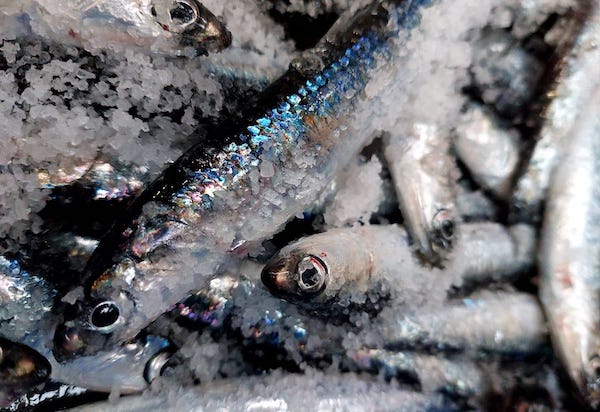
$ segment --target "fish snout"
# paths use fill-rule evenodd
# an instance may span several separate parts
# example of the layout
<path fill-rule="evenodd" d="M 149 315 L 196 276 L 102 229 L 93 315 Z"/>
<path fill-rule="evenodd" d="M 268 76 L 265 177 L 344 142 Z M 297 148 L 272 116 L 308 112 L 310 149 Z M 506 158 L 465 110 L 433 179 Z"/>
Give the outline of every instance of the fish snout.
<path fill-rule="evenodd" d="M 277 296 L 283 296 L 292 295 L 297 292 L 297 283 L 293 278 L 293 274 L 290 272 L 288 259 L 282 258 L 267 264 L 263 269 L 261 273 L 261 280 L 270 292 Z"/>

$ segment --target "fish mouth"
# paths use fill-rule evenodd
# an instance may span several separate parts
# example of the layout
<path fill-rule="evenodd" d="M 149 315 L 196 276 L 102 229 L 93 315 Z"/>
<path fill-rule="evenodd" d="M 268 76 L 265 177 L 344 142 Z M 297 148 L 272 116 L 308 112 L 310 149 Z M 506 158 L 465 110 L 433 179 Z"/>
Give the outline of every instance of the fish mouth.
<path fill-rule="evenodd" d="M 47 381 L 50 377 L 52 368 L 47 359 L 35 350 L 25 345 L 13 342 L 4 338 L 0 338 L 0 389 L 7 388 L 20 391 L 29 389 L 37 386 Z"/>

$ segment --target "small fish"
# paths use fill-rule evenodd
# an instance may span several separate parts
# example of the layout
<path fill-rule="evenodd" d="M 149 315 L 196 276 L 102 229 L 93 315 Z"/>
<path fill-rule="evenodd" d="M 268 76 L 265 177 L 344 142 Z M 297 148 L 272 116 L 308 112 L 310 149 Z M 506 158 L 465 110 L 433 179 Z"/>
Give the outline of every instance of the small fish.
<path fill-rule="evenodd" d="M 0 408 L 9 406 L 11 402 L 20 396 L 38 387 L 49 379 L 51 371 L 50 363 L 39 353 L 25 345 L 20 344 L 0 337 Z"/>
<path fill-rule="evenodd" d="M 0 12 L 9 15 L 27 14 L 32 30 L 37 34 L 59 42 L 81 46 L 90 51 L 109 48 L 124 50 L 135 47 L 146 51 L 169 55 L 184 55 L 186 49 L 191 49 L 200 55 L 222 50 L 231 44 L 231 35 L 225 27 L 203 4 L 196 0 L 120 0 L 116 1 L 104 0 L 52 0 L 48 1 L 34 0 L 21 1 L 7 0 L 0 0 Z"/>
<path fill-rule="evenodd" d="M 453 147 L 461 161 L 465 164 L 474 180 L 483 188 L 487 190 L 500 199 L 507 201 L 511 194 L 513 179 L 517 170 L 520 154 L 516 131 L 500 127 L 497 120 L 493 119 L 493 115 L 478 106 L 472 106 L 464 116 L 453 136 Z"/>
<path fill-rule="evenodd" d="M 551 174 L 563 145 L 568 144 L 570 135 L 576 124 L 579 113 L 585 111 L 589 99 L 595 88 L 600 82 L 600 46 L 600 5 L 594 1 L 578 2 L 582 9 L 577 15 L 585 16 L 585 20 L 571 50 L 565 53 L 561 65 L 561 71 L 552 90 L 548 91 L 547 95 L 552 98 L 543 116 L 544 121 L 526 169 L 519 178 L 512 199 L 512 204 L 516 217 L 537 221 L 548 188 Z"/>
<path fill-rule="evenodd" d="M 395 186 L 401 212 L 407 229 L 418 252 L 427 262 L 441 267 L 453 245 L 458 224 L 455 206 L 457 171 L 450 153 L 450 136 L 436 126 L 429 124 L 414 124 L 413 131 L 403 135 L 392 135 L 386 143 L 385 156 Z"/>
<path fill-rule="evenodd" d="M 540 297 L 547 315 L 554 347 L 567 372 L 589 404 L 595 408 L 600 405 L 600 314 L 598 310 L 600 303 L 600 201 L 600 123 L 598 115 L 600 108 L 600 87 L 596 86 L 595 92 L 585 105 L 587 109 L 577 117 L 576 123 L 563 146 L 564 152 L 559 155 L 556 168 L 551 179 L 542 229 L 539 262 L 541 271 L 540 288 Z"/>
<path fill-rule="evenodd" d="M 489 352 L 506 355 L 536 353 L 547 341 L 547 329 L 542 311 L 535 297 L 522 293 L 497 293 L 488 293 L 462 300 L 458 303 L 445 306 L 436 310 L 408 315 L 391 310 L 381 315 L 386 321 L 386 327 L 380 329 L 387 349 L 410 347 L 429 347 L 437 350 L 460 351 L 468 353 Z"/>
<path fill-rule="evenodd" d="M 328 312 L 339 306 L 344 308 L 351 303 L 364 303 L 378 294 L 385 296 L 391 292 L 395 295 L 399 305 L 416 308 L 426 302 L 422 300 L 444 302 L 448 288 L 467 282 L 481 283 L 487 280 L 504 278 L 531 268 L 535 259 L 535 233 L 533 228 L 525 225 L 516 226 L 508 229 L 499 224 L 487 223 L 469 223 L 463 225 L 463 235 L 444 269 L 426 267 L 412 254 L 409 237 L 402 227 L 394 225 L 375 225 L 351 228 L 340 228 L 303 238 L 285 247 L 265 265 L 261 275 L 263 282 L 272 293 L 293 302 L 302 303 L 312 309 Z"/>
<path fill-rule="evenodd" d="M 354 22 L 342 31 L 328 35 L 311 57 L 295 62 L 287 73 L 266 91 L 260 104 L 252 108 L 245 122 L 210 137 L 208 143 L 193 147 L 172 165 L 143 193 L 100 243 L 83 274 L 86 283 L 85 297 L 76 304 L 77 317 L 66 321 L 80 342 L 77 351 L 65 352 L 63 343 L 69 336 L 60 335 L 55 343 L 57 356 L 64 358 L 92 354 L 106 347 L 112 347 L 132 338 L 145 326 L 209 277 L 223 269 L 224 264 L 271 237 L 292 218 L 318 202 L 321 194 L 340 171 L 369 139 L 370 122 L 358 121 L 359 107 L 369 107 L 371 100 L 364 91 L 375 77 L 387 79 L 390 71 L 398 71 L 398 66 L 389 64 L 397 40 L 406 42 L 406 36 L 398 37 L 398 32 L 409 33 L 417 26 L 421 11 L 430 1 L 400 2 L 391 1 L 388 9 L 381 4 L 373 4 L 353 16 Z M 388 25 L 393 17 L 398 25 Z"/>

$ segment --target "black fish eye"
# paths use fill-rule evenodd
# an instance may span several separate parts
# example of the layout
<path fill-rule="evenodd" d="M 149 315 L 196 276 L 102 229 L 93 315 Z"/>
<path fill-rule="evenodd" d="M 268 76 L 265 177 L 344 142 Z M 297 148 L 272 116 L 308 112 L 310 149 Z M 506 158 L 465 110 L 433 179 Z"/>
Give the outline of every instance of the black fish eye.
<path fill-rule="evenodd" d="M 434 229 L 438 231 L 444 239 L 449 240 L 453 238 L 456 229 L 452 214 L 449 210 L 443 209 L 436 213 L 433 220 L 433 225 Z"/>
<path fill-rule="evenodd" d="M 321 290 L 324 285 L 327 273 L 327 267 L 325 263 L 317 257 L 312 255 L 308 255 L 301 260 L 298 264 L 297 270 L 298 274 L 298 284 L 301 290 L 305 292 L 317 292 Z"/>
<path fill-rule="evenodd" d="M 170 11 L 170 15 L 173 23 L 180 25 L 185 25 L 195 21 L 197 18 L 197 10 L 190 4 L 186 2 L 180 1 L 176 1 L 174 7 Z"/>
<path fill-rule="evenodd" d="M 96 328 L 103 331 L 107 331 L 115 326 L 120 316 L 120 312 L 118 306 L 113 302 L 102 302 L 95 307 L 92 312 L 90 316 L 90 323 Z"/>
<path fill-rule="evenodd" d="M 441 232 L 443 236 L 447 239 L 449 239 L 453 237 L 455 228 L 454 222 L 451 220 L 444 220 L 441 224 Z"/>

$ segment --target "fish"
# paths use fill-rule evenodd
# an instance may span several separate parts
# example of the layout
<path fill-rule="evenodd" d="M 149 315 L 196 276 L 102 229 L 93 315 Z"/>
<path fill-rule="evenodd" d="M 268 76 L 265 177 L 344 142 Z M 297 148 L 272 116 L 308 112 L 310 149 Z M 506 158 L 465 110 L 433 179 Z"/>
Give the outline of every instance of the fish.
<path fill-rule="evenodd" d="M 371 123 L 357 121 L 361 107 L 369 107 L 373 98 L 365 90 L 372 80 L 399 70 L 396 66 L 388 64 L 392 58 L 391 47 L 406 40 L 406 36 L 398 37 L 398 32 L 409 33 L 417 26 L 421 11 L 430 1 L 392 3 L 373 4 L 353 16 L 351 24 L 326 36 L 313 52 L 292 63 L 288 72 L 265 91 L 261 103 L 249 108 L 248 120 L 240 124 L 224 126 L 224 131 L 213 133 L 206 143 L 193 147 L 164 171 L 137 199 L 98 246 L 82 276 L 85 282 L 84 295 L 76 304 L 74 317 L 65 317 L 65 322 L 80 342 L 76 351 L 64 350 L 65 336 L 61 334 L 55 342 L 55 355 L 62 359 L 92 354 L 106 347 L 113 347 L 130 339 L 171 304 L 181 299 L 203 281 L 226 266 L 228 261 L 259 247 L 261 242 L 273 236 L 288 220 L 313 206 L 341 169 L 362 147 L 370 137 Z M 156 302 L 169 302 L 165 306 Z"/>
<path fill-rule="evenodd" d="M 510 199 L 512 192 L 513 180 L 516 173 L 520 158 L 520 149 L 518 140 L 518 135 L 515 130 L 502 128 L 490 112 L 479 106 L 472 106 L 465 115 L 453 136 L 453 147 L 458 157 L 465 164 L 473 178 L 483 189 L 487 190 L 499 199 L 506 201 Z"/>
<path fill-rule="evenodd" d="M 532 153 L 524 170 L 518 178 L 511 202 L 513 211 L 514 219 L 530 220 L 537 221 L 541 215 L 542 206 L 546 196 L 552 171 L 555 166 L 562 145 L 566 144 L 573 129 L 576 125 L 578 115 L 586 109 L 586 105 L 593 91 L 600 81 L 600 49 L 597 45 L 600 40 L 600 7 L 596 1 L 579 2 L 581 9 L 579 15 L 585 19 L 574 41 L 571 49 L 565 52 L 559 65 L 560 69 L 554 87 L 546 93 L 552 98 L 543 115 L 543 122 Z"/>
<path fill-rule="evenodd" d="M 201 55 L 222 50 L 231 44 L 231 35 L 222 22 L 197 0 L 126 0 L 112 1 L 82 0 L 72 1 L 54 0 L 50 1 L 32 0 L 24 1 L 0 0 L 0 13 L 12 16 L 26 15 L 33 33 L 58 42 L 82 47 L 89 51 L 103 50 L 112 48 L 124 51 L 133 48 L 148 52 L 173 56 L 189 55 L 189 51 Z"/>
<path fill-rule="evenodd" d="M 416 123 L 411 130 L 404 135 L 398 134 L 392 135 L 387 139 L 384 153 L 394 184 L 405 226 L 410 235 L 418 253 L 429 263 L 436 266 L 443 266 L 443 263 L 453 246 L 458 225 L 458 218 L 456 208 L 456 190 L 455 183 L 458 177 L 450 151 L 450 136 L 433 124 Z"/>
<path fill-rule="evenodd" d="M 425 267 L 412 253 L 409 236 L 403 228 L 397 225 L 369 225 L 350 228 L 337 228 L 303 238 L 284 247 L 264 266 L 261 275 L 262 282 L 274 295 L 327 314 L 338 308 L 345 308 L 352 303 L 360 305 L 391 294 L 398 307 L 418 308 L 427 302 L 443 302 L 449 289 L 467 283 L 481 283 L 495 279 L 504 279 L 531 268 L 535 262 L 535 231 L 531 226 L 521 225 L 509 228 L 493 223 L 465 223 L 461 240 L 444 269 Z"/>
<path fill-rule="evenodd" d="M 49 379 L 51 372 L 51 368 L 50 364 L 41 354 L 25 345 L 14 342 L 0 337 L 0 407 L 6 407 L 10 405 L 11 401 L 41 385 Z"/>
<path fill-rule="evenodd" d="M 194 409 L 209 410 L 225 410 L 234 412 L 255 411 L 292 411 L 305 409 L 322 411 L 337 410 L 356 410 L 410 412 L 456 410 L 452 403 L 446 400 L 439 394 L 423 394 L 398 388 L 393 386 L 354 374 L 326 374 L 315 370 L 305 374 L 286 374 L 274 373 L 263 376 L 225 379 L 189 388 L 182 388 L 176 395 L 184 410 L 189 409 L 192 404 Z M 91 404 L 78 409 L 83 412 L 118 411 L 135 412 L 149 410 L 161 410 L 173 408 L 170 397 L 152 395 L 120 398 L 117 402 Z"/>
<path fill-rule="evenodd" d="M 600 251 L 600 216 L 597 209 L 600 199 L 600 146 L 598 139 L 600 124 L 597 113 L 600 106 L 600 86 L 596 86 L 593 96 L 585 103 L 586 110 L 580 113 L 563 146 L 563 151 L 559 156 L 550 183 L 541 233 L 539 263 L 541 277 L 539 294 L 547 316 L 555 350 L 568 374 L 585 400 L 596 409 L 600 404 L 600 315 L 597 308 L 600 303 L 600 274 L 598 270 Z"/>
<path fill-rule="evenodd" d="M 407 347 L 431 348 L 437 351 L 460 352 L 475 355 L 479 353 L 491 353 L 508 356 L 538 353 L 547 343 L 547 331 L 544 314 L 535 297 L 526 293 L 488 292 L 462 299 L 457 302 L 434 310 L 411 314 L 403 314 L 392 309 L 379 316 L 386 321 L 386 327 L 381 329 L 382 341 L 386 343 L 382 349 L 395 350 Z"/>

